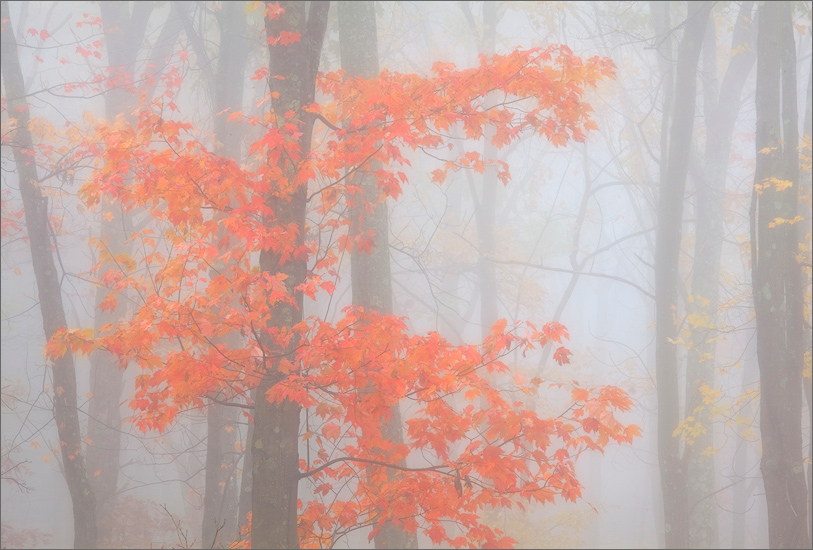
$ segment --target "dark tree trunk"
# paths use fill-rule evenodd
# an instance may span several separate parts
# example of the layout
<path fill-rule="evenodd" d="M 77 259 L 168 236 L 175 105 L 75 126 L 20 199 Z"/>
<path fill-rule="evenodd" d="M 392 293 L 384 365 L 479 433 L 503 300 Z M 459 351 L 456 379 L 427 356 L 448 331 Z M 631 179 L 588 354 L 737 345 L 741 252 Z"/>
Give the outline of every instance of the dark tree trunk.
<path fill-rule="evenodd" d="M 357 170 L 351 178 L 350 183 L 361 188 L 363 200 L 372 205 L 372 213 L 367 213 L 362 204 L 355 205 L 351 212 L 352 223 L 351 236 L 363 235 L 372 230 L 373 244 L 370 253 L 364 253 L 353 247 L 351 254 L 351 278 L 353 305 L 385 315 L 392 314 L 392 296 L 389 248 L 389 230 L 386 197 L 382 197 L 374 175 L 381 167 L 380 162 L 371 162 L 368 166 Z M 358 2 L 340 1 L 338 5 L 338 12 L 342 69 L 347 77 L 376 78 L 379 72 L 375 7 L 373 2 Z M 375 548 L 417 548 L 417 535 L 406 531 L 387 520 L 374 538 Z M 382 436 L 398 446 L 403 443 L 403 425 L 399 406 L 394 406 L 391 411 L 391 416 L 382 429 Z M 395 479 L 396 472 L 390 469 L 387 473 L 389 480 Z M 400 460 L 399 465 L 405 466 L 405 462 Z"/>
<path fill-rule="evenodd" d="M 810 546 L 808 531 L 808 496 L 803 463 L 801 419 L 803 348 L 803 296 L 800 266 L 795 257 L 797 251 L 797 228 L 787 223 L 772 226 L 777 218 L 791 220 L 796 216 L 799 189 L 798 122 L 796 84 L 796 59 L 790 2 L 768 2 L 760 5 L 757 58 L 756 109 L 757 120 L 756 143 L 757 158 L 751 216 L 752 279 L 757 328 L 757 351 L 760 373 L 760 426 L 763 450 L 761 466 L 768 511 L 769 544 L 771 548 L 806 548 Z M 791 182 L 789 186 L 778 190 L 777 180 Z"/>
<path fill-rule="evenodd" d="M 279 358 L 292 355 L 298 343 L 294 337 L 283 350 L 264 342 L 264 374 L 258 388 L 251 451 L 253 455 L 252 472 L 252 548 L 298 548 L 297 517 L 297 500 L 299 475 L 298 452 L 298 435 L 301 406 L 286 400 L 279 404 L 270 402 L 265 398 L 266 392 L 286 376 L 279 369 Z M 302 133 L 299 142 L 301 159 L 310 152 L 313 119 L 301 109 L 314 101 L 315 81 L 327 19 L 329 2 L 280 2 L 284 12 L 278 19 L 265 21 L 268 37 L 278 37 L 282 31 L 298 33 L 301 40 L 288 45 L 269 45 L 270 59 L 269 69 L 271 89 L 279 94 L 273 101 L 273 108 L 279 117 L 290 110 L 297 114 L 291 121 L 299 126 Z M 286 275 L 285 284 L 289 294 L 296 297 L 296 304 L 273 304 L 271 314 L 273 327 L 290 328 L 302 319 L 302 293 L 294 288 L 305 280 L 307 260 L 294 258 L 284 259 L 272 250 L 262 250 L 260 256 L 260 270 L 274 277 L 279 272 Z M 300 184 L 290 193 L 269 194 L 265 201 L 275 215 L 271 223 L 296 228 L 295 247 L 303 246 L 304 240 L 307 188 Z M 287 157 L 279 162 L 282 172 L 291 182 L 298 169 L 297 159 Z M 285 76 L 284 80 L 274 79 L 273 75 Z"/>
<path fill-rule="evenodd" d="M 2 71 L 9 114 L 13 112 L 18 124 L 9 140 L 17 171 L 39 300 L 45 337 L 48 341 L 57 330 L 67 328 L 61 293 L 60 282 L 54 263 L 48 217 L 47 201 L 40 191 L 36 164 L 28 153 L 34 151 L 29 130 L 29 107 L 26 100 L 22 73 L 7 2 L 2 2 Z M 54 418 L 59 438 L 63 468 L 72 503 L 74 523 L 74 548 L 96 548 L 97 540 L 96 509 L 94 492 L 88 480 L 82 447 L 77 404 L 75 367 L 72 353 L 68 352 L 53 361 L 52 377 L 54 392 Z"/>
<path fill-rule="evenodd" d="M 664 499 L 665 539 L 667 548 L 687 548 L 689 541 L 688 500 L 686 470 L 687 464 L 680 452 L 679 440 L 672 435 L 679 422 L 679 396 L 677 350 L 672 341 L 677 340 L 677 328 L 674 317 L 678 294 L 679 274 L 678 269 L 681 245 L 683 201 L 691 147 L 696 97 L 697 67 L 711 4 L 689 2 L 686 23 L 679 48 L 676 68 L 673 119 L 669 137 L 668 156 L 661 153 L 666 166 L 660 186 L 659 195 L 655 264 L 656 312 L 656 368 L 658 407 L 658 443 L 661 483 Z"/>

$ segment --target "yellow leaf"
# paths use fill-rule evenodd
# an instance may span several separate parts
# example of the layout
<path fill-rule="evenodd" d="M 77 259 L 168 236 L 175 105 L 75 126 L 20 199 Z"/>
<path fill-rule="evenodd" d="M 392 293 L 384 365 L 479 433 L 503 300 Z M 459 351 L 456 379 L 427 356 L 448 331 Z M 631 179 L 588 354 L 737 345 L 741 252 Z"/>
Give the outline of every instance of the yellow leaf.
<path fill-rule="evenodd" d="M 769 223 L 769 228 L 773 228 L 779 225 L 786 224 L 794 224 L 804 220 L 803 216 L 798 215 L 792 219 L 785 219 L 780 217 L 774 218 L 774 220 Z"/>
<path fill-rule="evenodd" d="M 32 448 L 38 448 L 40 445 L 41 444 L 37 441 L 32 441 L 30 444 Z"/>
<path fill-rule="evenodd" d="M 116 262 L 126 271 L 131 271 L 135 270 L 136 266 L 135 262 L 130 255 L 126 254 L 120 254 L 115 257 Z"/>
<path fill-rule="evenodd" d="M 102 471 L 101 470 L 97 470 L 94 472 L 94 476 L 97 477 L 101 475 Z"/>
<path fill-rule="evenodd" d="M 51 456 L 47 455 L 45 456 L 43 456 L 42 459 L 45 462 L 49 462 L 51 460 Z"/>

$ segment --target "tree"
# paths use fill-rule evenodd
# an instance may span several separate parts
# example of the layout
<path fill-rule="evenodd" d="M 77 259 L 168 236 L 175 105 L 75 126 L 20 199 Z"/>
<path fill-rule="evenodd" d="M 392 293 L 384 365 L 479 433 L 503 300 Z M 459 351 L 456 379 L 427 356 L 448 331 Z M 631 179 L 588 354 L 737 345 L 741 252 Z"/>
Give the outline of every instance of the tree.
<path fill-rule="evenodd" d="M 214 151 L 223 158 L 242 162 L 243 128 L 227 122 L 226 112 L 241 112 L 242 108 L 246 66 L 248 61 L 249 48 L 245 9 L 238 3 L 226 3 L 215 13 L 220 47 L 214 63 L 210 60 L 205 45 L 205 29 L 195 29 L 193 17 L 184 3 L 173 3 L 173 8 L 183 22 L 184 29 L 195 52 L 198 64 L 203 73 L 214 118 Z M 234 451 L 237 440 L 238 408 L 230 406 L 234 395 L 228 386 L 222 386 L 210 394 L 206 412 L 207 424 L 205 479 L 201 540 L 204 547 L 222 546 L 236 539 L 246 516 L 239 511 L 239 500 L 248 501 L 251 487 L 251 466 L 250 453 L 243 452 L 243 479 L 241 483 L 245 495 L 238 495 L 236 480 L 239 455 Z M 217 263 L 210 270 L 210 276 L 214 277 L 227 268 Z M 237 347 L 240 335 L 232 334 L 227 338 L 237 338 L 238 341 L 227 343 L 231 347 Z M 224 235 L 223 228 L 215 238 L 214 243 L 220 242 Z"/>
<path fill-rule="evenodd" d="M 386 196 L 379 188 L 374 174 L 381 169 L 381 162 L 371 162 L 368 166 L 364 165 L 350 174 L 349 183 L 359 189 L 352 206 L 350 235 L 356 242 L 351 251 L 351 280 L 354 306 L 384 315 L 392 315 L 392 287 L 390 265 L 389 230 Z M 338 14 L 342 67 L 346 78 L 374 79 L 379 74 L 377 32 L 375 6 L 373 2 L 357 2 L 339 1 Z M 375 540 L 376 548 L 418 548 L 417 536 L 390 522 L 385 522 Z M 384 437 L 394 445 L 403 445 L 403 423 L 399 405 L 397 402 L 391 411 L 391 417 L 383 429 Z M 392 482 L 397 472 L 392 469 L 387 469 L 387 481 Z M 368 238 L 373 242 L 367 247 L 360 244 Z M 377 477 L 375 467 L 371 467 L 370 477 Z M 403 460 L 397 464 L 402 467 L 406 465 Z M 375 388 L 371 386 L 369 392 L 376 392 Z"/>
<path fill-rule="evenodd" d="M 798 124 L 796 85 L 796 53 L 790 3 L 767 3 L 759 6 L 758 15 L 756 112 L 757 116 L 756 143 L 757 158 L 751 207 L 752 285 L 757 327 L 757 351 L 760 373 L 760 428 L 763 444 L 763 451 L 760 465 L 768 508 L 769 543 L 771 548 L 807 548 L 810 544 L 808 528 L 807 491 L 803 462 L 801 422 L 803 350 L 803 295 L 800 266 L 796 259 L 798 236 L 794 224 L 803 219 L 797 212 L 799 187 Z"/>
<path fill-rule="evenodd" d="M 694 119 L 697 70 L 702 43 L 712 4 L 689 2 L 684 33 L 679 46 L 675 76 L 676 87 L 672 107 L 672 122 L 668 145 L 668 156 L 663 160 L 659 193 L 655 259 L 656 317 L 656 366 L 658 409 L 658 455 L 664 504 L 666 548 L 686 548 L 688 544 L 688 500 L 685 458 L 680 454 L 679 440 L 673 436 L 679 422 L 679 400 L 677 351 L 674 342 L 677 338 L 677 328 L 674 316 L 677 305 L 678 289 L 678 266 L 681 247 L 682 219 L 685 186 L 688 169 Z M 668 126 L 664 125 L 661 132 L 666 132 Z"/>
<path fill-rule="evenodd" d="M 389 522 L 412 534 L 420 529 L 435 542 L 458 546 L 501 546 L 512 541 L 482 523 L 478 513 L 486 507 L 579 498 L 573 460 L 583 451 L 601 449 L 611 441 L 630 442 L 638 427 L 622 425 L 613 413 L 631 406 L 627 394 L 609 385 L 591 390 L 574 383 L 561 401 L 561 416 L 542 419 L 516 394 L 535 399 L 544 381 L 513 375 L 512 392 L 503 394 L 487 381 L 484 372 L 507 373 L 504 355 L 555 345 L 554 360 L 567 364 L 570 352 L 561 345 L 568 332 L 559 324 L 511 326 L 498 319 L 480 346 L 452 346 L 436 334 L 409 336 L 404 319 L 351 307 L 336 323 L 302 317 L 303 298 L 333 288 L 322 276 L 337 263 L 337 250 L 371 248 L 371 242 L 343 233 L 350 221 L 334 212 L 339 204 L 347 205 L 358 190 L 345 177 L 380 162 L 375 178 L 384 195 L 396 198 L 409 178 L 392 167 L 405 161 L 400 148 L 423 149 L 438 155 L 448 146 L 443 136 L 453 125 L 475 140 L 491 127 L 490 143 L 497 149 L 532 131 L 560 146 L 594 128 L 583 91 L 612 74 L 612 62 L 599 57 L 583 60 L 561 45 L 481 57 L 479 65 L 462 70 L 449 63 L 436 63 L 431 78 L 382 71 L 376 78 L 348 80 L 335 73 L 319 76 L 319 89 L 333 101 L 323 106 L 313 103 L 316 66 L 327 14 L 326 4 L 285 3 L 265 5 L 271 65 L 256 77 L 269 77 L 272 110 L 261 119 L 233 112 L 227 118 L 265 126 L 265 135 L 248 150 L 263 160 L 253 170 L 212 152 L 194 137 L 192 125 L 168 118 L 154 106 L 139 113 L 137 126 L 99 124 L 100 142 L 83 145 L 99 164 L 80 194 L 90 206 L 110 198 L 126 209 L 147 208 L 154 222 L 134 237 L 141 247 L 137 256 L 116 255 L 119 272 L 108 272 L 102 282 L 112 290 L 105 307 L 115 307 L 116 295 L 126 290 L 139 301 L 133 315 L 89 338 L 79 331 L 63 331 L 50 340 L 48 351 L 56 356 L 70 349 L 102 348 L 143 368 L 132 403 L 142 430 L 163 430 L 184 409 L 203 406 L 206 396 L 226 385 L 242 396 L 256 388 L 253 437 L 252 546 L 260 547 L 324 546 L 361 527 L 373 527 L 371 539 Z M 489 161 L 473 150 L 446 159 L 431 177 L 440 184 L 453 169 L 494 170 L 505 184 L 510 176 L 504 163 Z M 412 406 L 404 444 L 393 443 L 385 433 L 395 405 L 408 398 Z M 329 130 L 320 148 L 311 151 L 311 130 L 316 119 Z M 317 496 L 299 503 L 298 481 L 310 481 Z M 319 227 L 308 228 L 306 211 L 318 198 Z M 311 236 L 333 228 L 339 235 L 326 244 Z M 496 90 L 505 98 L 498 104 L 486 104 L 483 97 Z M 421 467 L 400 466 L 411 453 L 422 459 Z M 122 175 L 131 169 L 138 176 L 133 185 L 124 185 Z M 449 519 L 461 527 L 460 537 L 443 528 Z M 310 411 L 302 428 L 301 409 Z M 333 120 L 349 121 L 339 129 Z"/>
<path fill-rule="evenodd" d="M 120 470 L 121 428 L 123 423 L 120 409 L 124 387 L 123 376 L 124 370 L 113 355 L 103 350 L 97 350 L 90 356 L 90 395 L 88 407 L 87 454 L 88 478 L 96 496 L 97 516 L 99 520 L 99 545 L 111 544 L 114 523 L 119 520 L 112 515 Z M 100 2 L 101 21 L 99 25 L 104 33 L 108 66 L 103 70 L 105 87 L 105 116 L 110 122 L 121 116 L 133 122 L 131 113 L 138 109 L 139 97 L 134 83 L 138 58 L 154 7 L 152 2 L 138 2 L 132 9 L 120 2 Z M 121 253 L 132 254 L 129 232 L 133 225 L 133 215 L 123 212 L 111 200 L 100 212 L 100 228 L 99 237 L 105 241 L 109 259 Z M 145 87 L 147 98 L 154 94 L 157 78 L 167 66 L 167 60 L 180 30 L 176 22 L 169 21 L 163 27 L 157 43 L 149 53 L 150 59 L 156 59 L 151 75 L 153 79 Z M 126 315 L 126 305 L 124 301 L 113 310 L 100 309 L 109 292 L 103 285 L 96 288 L 94 327 L 96 331 Z M 118 269 L 112 260 L 101 264 L 100 273 Z"/>
<path fill-rule="evenodd" d="M 688 351 L 685 416 L 693 416 L 711 427 L 713 419 L 710 414 L 703 416 L 694 412 L 703 408 L 705 393 L 715 387 L 714 377 L 716 350 L 716 336 L 721 333 L 718 323 L 720 265 L 724 234 L 724 209 L 725 183 L 731 151 L 732 137 L 741 102 L 741 92 L 755 62 L 752 15 L 753 2 L 742 2 L 733 32 L 729 62 L 721 83 L 717 85 L 717 48 L 714 18 L 709 18 L 703 46 L 703 105 L 706 133 L 702 163 L 690 162 L 697 192 L 694 258 L 687 320 L 692 329 L 691 347 Z M 718 547 L 717 508 L 715 500 L 707 497 L 715 492 L 714 446 L 713 429 L 709 428 L 693 440 L 694 453 L 684 450 L 687 456 L 686 476 L 688 489 L 687 502 L 689 509 L 689 546 L 695 548 Z"/>
<path fill-rule="evenodd" d="M 8 112 L 17 120 L 9 143 L 13 152 L 24 208 L 25 220 L 36 279 L 44 332 L 46 340 L 67 328 L 59 278 L 53 258 L 50 226 L 47 202 L 40 189 L 37 168 L 32 157 L 33 145 L 28 126 L 30 117 L 18 55 L 7 2 L 3 2 L 1 15 L 3 43 L 2 54 L 2 69 Z M 95 495 L 87 477 L 78 416 L 75 367 L 73 353 L 65 352 L 53 358 L 52 375 L 54 394 L 54 419 L 58 430 L 63 467 L 73 506 L 74 548 L 96 548 L 97 525 L 96 520 Z"/>

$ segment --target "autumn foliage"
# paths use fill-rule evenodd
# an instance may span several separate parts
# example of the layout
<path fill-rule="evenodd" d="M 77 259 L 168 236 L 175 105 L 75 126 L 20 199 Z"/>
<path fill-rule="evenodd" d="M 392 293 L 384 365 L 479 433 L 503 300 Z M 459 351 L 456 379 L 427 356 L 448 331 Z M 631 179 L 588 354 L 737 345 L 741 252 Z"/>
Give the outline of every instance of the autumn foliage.
<path fill-rule="evenodd" d="M 363 199 L 345 175 L 378 160 L 385 167 L 376 173 L 382 200 L 398 197 L 409 182 L 407 152 L 423 151 L 441 160 L 431 179 L 440 185 L 456 170 L 484 171 L 490 162 L 475 151 L 455 150 L 450 135 L 479 140 L 487 134 L 498 149 L 529 133 L 542 136 L 558 146 L 584 137 L 594 126 L 583 92 L 614 73 L 612 62 L 603 58 L 579 59 L 564 45 L 480 58 L 479 64 L 468 70 L 437 62 L 430 77 L 384 71 L 376 80 L 345 79 L 341 73 L 320 74 L 317 85 L 324 99 L 298 112 L 219 113 L 232 123 L 263 127 L 263 136 L 249 147 L 249 159 L 243 164 L 218 156 L 196 136 L 197 129 L 163 110 L 162 99 L 144 106 L 134 127 L 122 121 L 94 121 L 86 128 L 75 155 L 95 159 L 96 166 L 79 193 L 88 207 L 109 204 L 148 214 L 150 222 L 130 236 L 138 253 L 111 255 L 104 235 L 92 241 L 100 263 L 116 267 L 95 276 L 111 292 L 100 308 L 112 310 L 121 299 L 130 302 L 133 313 L 95 334 L 88 329 L 60 331 L 47 345 L 49 355 L 107 349 L 123 364 L 137 364 L 141 371 L 130 404 L 140 429 L 164 431 L 182 410 L 207 406 L 207 395 L 252 406 L 249 394 L 273 360 L 279 380 L 262 399 L 294 402 L 306 409 L 301 435 L 299 477 L 312 484 L 314 499 L 300 502 L 299 530 L 302 547 L 325 547 L 361 526 L 379 526 L 388 520 L 410 531 L 421 530 L 435 543 L 463 547 L 506 547 L 514 541 L 483 523 L 479 512 L 489 507 L 579 499 L 582 490 L 574 471 L 574 460 L 583 450 L 602 450 L 609 442 L 631 442 L 639 428 L 622 424 L 614 415 L 631 407 L 630 397 L 616 387 L 584 388 L 573 382 L 567 406 L 552 418 L 541 416 L 533 404 L 557 388 L 537 378 L 528 380 L 508 367 L 506 356 L 554 345 L 554 360 L 568 364 L 571 352 L 561 344 L 570 336 L 559 323 L 509 325 L 502 319 L 480 345 L 453 346 L 436 333 L 410 335 L 405 319 L 348 308 L 335 323 L 314 317 L 290 327 L 276 328 L 271 315 L 275 305 L 334 291 L 340 254 L 353 247 L 369 251 L 369 234 L 350 238 L 345 207 Z M 311 217 L 304 246 L 296 246 L 298 228 L 277 223 L 268 197 L 286 198 L 306 186 Z M 264 273 L 257 266 L 257 254 L 270 249 L 283 261 L 308 261 L 308 276 L 293 295 L 286 290 L 285 275 Z M 406 413 L 404 445 L 394 445 L 381 434 L 382 425 L 399 402 Z M 304 156 L 298 144 L 301 123 L 315 123 L 320 145 Z M 291 341 L 300 342 L 292 355 L 273 357 Z M 288 159 L 300 167 L 292 178 L 280 167 Z M 502 183 L 511 181 L 506 163 L 496 165 Z M 270 39 L 286 45 L 299 39 L 289 33 Z M 259 69 L 254 78 L 283 78 Z M 388 481 L 386 469 L 397 468 L 399 475 Z M 404 458 L 410 467 L 396 466 Z"/>

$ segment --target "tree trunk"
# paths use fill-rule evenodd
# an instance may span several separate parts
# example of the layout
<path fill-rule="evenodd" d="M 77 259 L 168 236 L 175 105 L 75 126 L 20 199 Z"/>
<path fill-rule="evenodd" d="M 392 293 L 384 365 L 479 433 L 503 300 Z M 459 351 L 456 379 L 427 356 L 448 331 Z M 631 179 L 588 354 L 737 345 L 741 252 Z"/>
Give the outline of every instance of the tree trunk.
<path fill-rule="evenodd" d="M 371 230 L 373 243 L 370 253 L 363 253 L 355 245 L 351 252 L 351 278 L 353 305 L 371 311 L 386 315 L 392 314 L 392 290 L 389 247 L 389 230 L 386 197 L 382 197 L 374 175 L 381 167 L 380 162 L 370 162 L 368 166 L 357 170 L 350 180 L 351 185 L 358 186 L 362 191 L 362 200 L 372 205 L 372 213 L 367 212 L 361 203 L 354 206 L 351 212 L 352 223 L 351 236 L 364 235 Z M 341 65 L 347 77 L 376 78 L 379 72 L 375 7 L 373 2 L 358 2 L 340 1 L 338 6 L 341 58 Z M 391 521 L 386 521 L 374 538 L 375 548 L 417 548 L 417 533 L 408 533 Z M 403 425 L 400 409 L 396 404 L 391 410 L 391 417 L 382 426 L 382 436 L 395 445 L 403 444 Z M 387 480 L 394 480 L 397 474 L 392 470 L 387 470 Z M 398 465 L 406 466 L 403 460 Z"/>
<path fill-rule="evenodd" d="M 207 444 L 204 504 L 201 535 L 203 548 L 222 547 L 237 539 L 241 520 L 238 514 L 237 467 L 238 456 L 235 450 L 238 433 L 239 409 L 213 402 L 207 407 Z M 225 3 L 216 15 L 220 34 L 220 48 L 216 73 L 209 80 L 213 113 L 219 113 L 229 108 L 234 112 L 242 110 L 244 73 L 249 53 L 249 48 L 246 39 L 246 19 L 244 7 L 238 3 Z M 214 150 L 221 156 L 240 162 L 241 156 L 242 127 L 228 123 L 225 114 L 214 118 L 215 142 Z M 233 333 L 221 338 L 227 349 L 238 349 L 243 347 L 239 334 Z M 235 397 L 224 389 L 210 396 L 222 401 L 230 401 Z M 229 267 L 220 263 L 211 270 L 211 277 L 226 271 Z M 225 235 L 221 225 L 218 241 Z"/>
<path fill-rule="evenodd" d="M 694 412 L 698 407 L 703 408 L 703 396 L 699 389 L 702 385 L 714 388 L 716 345 L 713 339 L 718 336 L 717 315 L 719 300 L 719 273 L 724 231 L 723 215 L 726 177 L 734 127 L 739 110 L 742 89 L 755 61 L 755 35 L 751 19 L 753 2 L 744 2 L 740 7 L 732 39 L 731 51 L 746 45 L 746 51 L 732 56 L 718 93 L 716 78 L 717 52 L 713 18 L 708 20 L 706 40 L 703 45 L 704 101 L 706 140 L 702 169 L 693 171 L 697 194 L 694 262 L 691 289 L 692 301 L 687 305 L 690 321 L 692 346 L 688 353 L 686 385 L 686 415 L 692 415 L 708 428 L 694 440 L 694 452 L 689 455 L 687 468 L 690 548 L 715 548 L 719 546 L 716 500 L 710 496 L 715 490 L 713 419 L 708 411 L 698 414 Z"/>
<path fill-rule="evenodd" d="M 688 502 L 686 469 L 687 465 L 680 452 L 679 440 L 672 435 L 679 422 L 679 395 L 677 350 L 672 342 L 678 337 L 674 316 L 676 312 L 679 278 L 679 261 L 681 245 L 683 202 L 692 139 L 695 105 L 697 69 L 701 47 L 711 7 L 709 2 L 697 3 L 689 2 L 684 34 L 679 47 L 676 69 L 673 120 L 669 139 L 668 156 L 660 161 L 667 163 L 659 193 L 655 264 L 656 310 L 656 369 L 658 408 L 658 443 L 661 484 L 664 498 L 665 536 L 666 548 L 686 548 L 689 542 Z"/>
<path fill-rule="evenodd" d="M 808 75 L 808 81 L 803 129 L 803 133 L 809 145 L 805 154 L 810 155 L 810 140 L 813 133 L 813 70 Z M 808 495 L 808 536 L 813 540 L 813 487 L 813 437 L 809 437 L 808 442 L 807 471 Z M 800 176 L 800 195 L 809 197 L 813 195 L 813 177 L 809 165 L 802 169 Z M 809 365 L 813 351 L 813 334 L 811 330 L 811 317 L 809 316 L 805 319 L 806 327 L 804 334 L 805 365 Z M 803 379 L 804 392 L 808 410 L 808 419 L 813 415 L 813 380 L 810 375 L 810 369 L 806 368 L 807 374 Z M 810 241 L 806 235 L 810 233 L 810 225 L 797 224 L 799 242 Z M 810 291 L 813 284 L 809 269 L 804 275 L 805 296 Z M 811 216 L 810 209 L 806 215 Z"/>
<path fill-rule="evenodd" d="M 88 406 L 87 466 L 88 476 L 96 496 L 98 524 L 98 541 L 101 547 L 112 544 L 113 528 L 120 519 L 111 516 L 120 467 L 120 444 L 122 420 L 120 410 L 123 386 L 123 369 L 112 354 L 103 350 L 95 350 L 90 357 L 90 396 Z M 153 7 L 153 2 L 136 3 L 131 14 L 126 3 L 116 2 L 100 2 L 100 6 L 109 67 L 114 75 L 133 75 L 137 59 Z M 100 237 L 106 240 L 108 250 L 113 256 L 124 253 L 131 254 L 132 245 L 127 242 L 132 228 L 132 213 L 126 212 L 106 200 L 102 203 Z M 119 116 L 123 116 L 131 125 L 134 121 L 132 114 L 138 103 L 136 95 L 122 86 L 105 91 L 105 116 L 111 123 Z M 175 21 L 167 21 L 149 57 L 158 61 L 154 70 L 157 75 L 163 70 L 162 62 L 169 54 L 181 29 Z M 103 311 L 99 307 L 108 294 L 108 289 L 100 285 L 96 291 L 95 302 L 94 331 L 99 332 L 103 326 L 119 321 L 126 313 L 125 299 L 120 299 L 116 309 Z M 100 274 L 118 268 L 114 261 L 102 263 Z M 154 92 L 154 85 L 148 92 Z"/>
<path fill-rule="evenodd" d="M 263 377 L 258 387 L 253 436 L 251 451 L 253 455 L 252 476 L 252 548 L 298 548 L 297 517 L 297 500 L 299 475 L 298 452 L 298 434 L 301 406 L 288 400 L 278 404 L 270 402 L 265 398 L 267 391 L 286 376 L 279 368 L 279 358 L 292 355 L 297 345 L 297 338 L 293 337 L 288 345 L 281 349 L 273 347 L 268 339 L 264 342 Z M 313 102 L 315 94 L 315 80 L 327 19 L 329 2 L 280 2 L 284 12 L 277 20 L 265 20 L 268 37 L 278 37 L 282 31 L 298 33 L 300 40 L 287 45 L 270 44 L 269 83 L 271 90 L 280 94 L 273 101 L 274 112 L 280 117 L 291 110 L 297 114 L 288 121 L 298 125 L 302 134 L 299 138 L 300 154 L 299 160 L 288 155 L 279 161 L 282 174 L 293 182 L 298 169 L 298 162 L 310 152 L 313 119 L 301 109 Z M 286 259 L 271 249 L 260 252 L 260 271 L 271 275 L 284 274 L 287 291 L 296 298 L 296 304 L 278 303 L 271 307 L 271 321 L 268 328 L 289 329 L 302 320 L 302 293 L 294 289 L 305 279 L 307 261 L 297 254 Z M 265 202 L 275 214 L 271 224 L 290 227 L 296 232 L 295 248 L 304 244 L 307 185 L 299 184 L 290 192 L 270 193 Z M 285 76 L 284 80 L 274 79 L 274 75 Z"/>
<path fill-rule="evenodd" d="M 760 426 L 763 450 L 761 466 L 768 510 L 769 544 L 771 548 L 806 548 L 810 546 L 808 534 L 807 489 L 803 463 L 801 417 L 803 349 L 803 297 L 800 266 L 795 257 L 797 250 L 797 230 L 791 223 L 775 224 L 776 219 L 792 220 L 796 217 L 799 187 L 798 124 L 796 84 L 796 60 L 790 3 L 782 2 L 760 4 L 757 57 L 756 110 L 757 117 L 755 185 L 751 213 L 752 281 L 757 328 L 757 351 L 760 373 Z M 790 182 L 789 186 L 779 186 L 776 181 Z"/>
<path fill-rule="evenodd" d="M 476 222 L 478 237 L 478 277 L 480 289 L 480 317 L 481 333 L 483 340 L 487 337 L 492 326 L 498 319 L 498 303 L 496 267 L 492 260 L 495 250 L 495 240 L 494 229 L 497 206 L 497 173 L 495 167 L 487 166 L 482 179 L 482 192 L 476 211 Z M 496 36 L 497 18 L 496 1 L 488 0 L 483 3 L 483 25 L 482 38 L 478 41 L 480 53 L 489 56 L 496 54 Z M 483 161 L 487 163 L 497 160 L 497 151 L 491 142 L 493 135 L 493 128 L 489 125 L 484 128 Z"/>
<path fill-rule="evenodd" d="M 17 119 L 17 127 L 10 140 L 18 177 L 43 323 L 45 337 L 48 341 L 57 330 L 67 328 L 61 293 L 60 282 L 53 259 L 46 198 L 41 194 L 36 166 L 33 159 L 32 139 L 29 130 L 29 107 L 26 100 L 22 74 L 7 2 L 2 2 L 2 73 L 5 87 L 8 112 Z M 67 352 L 53 361 L 54 418 L 59 438 L 63 468 L 72 503 L 74 523 L 74 548 L 96 548 L 96 509 L 94 492 L 88 480 L 82 448 L 77 404 L 75 367 L 72 352 Z"/>

